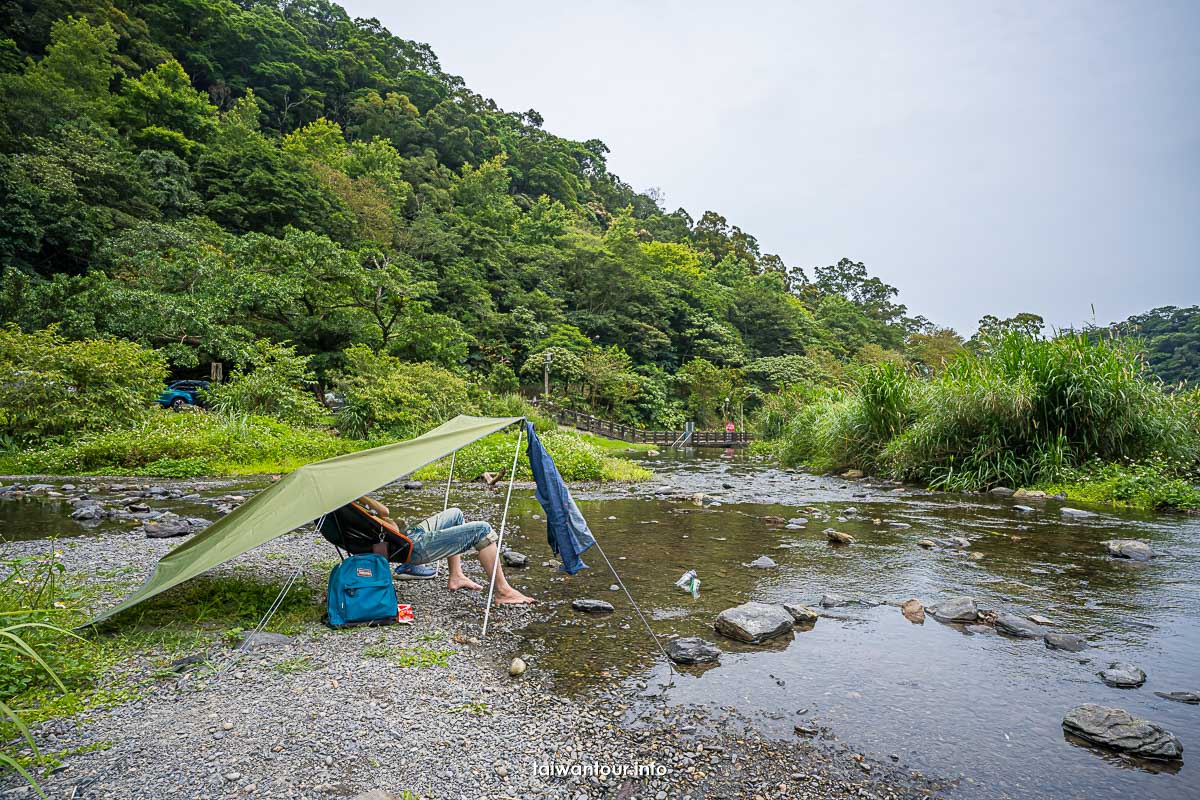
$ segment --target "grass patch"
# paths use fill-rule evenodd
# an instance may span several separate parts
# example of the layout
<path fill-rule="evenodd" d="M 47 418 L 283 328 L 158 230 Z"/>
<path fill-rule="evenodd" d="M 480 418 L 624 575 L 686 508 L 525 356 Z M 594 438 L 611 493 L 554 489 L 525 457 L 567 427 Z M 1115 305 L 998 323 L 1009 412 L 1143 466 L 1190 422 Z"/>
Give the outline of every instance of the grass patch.
<path fill-rule="evenodd" d="M 438 666 L 443 667 L 449 667 L 449 658 L 455 653 L 451 649 L 434 649 L 426 647 L 414 647 L 412 648 L 402 648 L 393 654 L 393 658 L 397 665 L 403 668 L 426 668 Z"/>
<path fill-rule="evenodd" d="M 1062 493 L 1072 499 L 1091 503 L 1148 510 L 1200 510 L 1200 492 L 1191 481 L 1176 476 L 1187 471 L 1182 465 L 1169 463 L 1161 459 L 1150 459 L 1140 463 L 1114 463 L 1092 462 L 1081 467 L 1064 470 L 1060 480 L 1045 487 L 1050 494 Z"/>
<path fill-rule="evenodd" d="M 563 478 L 568 481 L 626 481 L 647 480 L 653 476 L 649 470 L 626 459 L 613 456 L 574 433 L 558 430 L 538 435 L 547 450 L 554 459 Z M 511 467 L 518 434 L 514 431 L 494 434 L 460 450 L 455 461 L 455 479 L 470 481 L 477 478 L 485 472 L 499 472 L 506 475 Z M 446 458 L 414 472 L 413 477 L 422 480 L 444 480 L 449 474 L 450 459 Z M 523 480 L 533 480 L 523 444 L 517 466 L 517 478 Z"/>
<path fill-rule="evenodd" d="M 281 659 L 273 663 L 272 666 L 275 670 L 285 675 L 314 670 L 321 666 L 312 656 L 296 656 Z"/>
<path fill-rule="evenodd" d="M 494 716 L 494 712 L 490 708 L 488 703 L 481 701 L 473 701 L 475 702 L 466 703 L 451 707 L 449 710 L 452 713 L 464 713 L 476 716 Z"/>

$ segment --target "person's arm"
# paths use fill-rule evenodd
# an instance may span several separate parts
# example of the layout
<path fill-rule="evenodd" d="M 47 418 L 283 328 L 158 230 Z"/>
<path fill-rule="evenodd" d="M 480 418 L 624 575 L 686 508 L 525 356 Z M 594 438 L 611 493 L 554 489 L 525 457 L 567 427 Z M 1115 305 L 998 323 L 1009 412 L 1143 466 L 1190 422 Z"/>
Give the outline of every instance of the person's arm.
<path fill-rule="evenodd" d="M 364 496 L 360 498 L 359 502 L 377 513 L 380 517 L 389 517 L 389 508 L 374 498 L 369 496 Z"/>

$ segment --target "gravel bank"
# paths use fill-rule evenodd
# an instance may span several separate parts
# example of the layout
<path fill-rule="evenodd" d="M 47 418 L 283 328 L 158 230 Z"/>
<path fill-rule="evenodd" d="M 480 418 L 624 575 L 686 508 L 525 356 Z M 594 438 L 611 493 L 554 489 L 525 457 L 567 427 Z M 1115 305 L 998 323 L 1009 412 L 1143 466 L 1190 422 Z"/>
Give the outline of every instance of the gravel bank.
<path fill-rule="evenodd" d="M 348 798 L 374 788 L 421 798 L 839 798 L 928 798 L 935 790 L 889 764 L 871 763 L 844 749 L 805 739 L 778 741 L 763 737 L 734 708 L 719 712 L 664 707 L 632 682 L 598 695 L 580 698 L 556 697 L 534 654 L 520 652 L 519 628 L 540 611 L 504 608 L 495 615 L 487 643 L 477 642 L 484 601 L 478 594 L 449 593 L 439 581 L 401 584 L 402 601 L 415 605 L 416 625 L 335 632 L 321 626 L 315 605 L 312 623 L 283 643 L 248 653 L 230 664 L 232 648 L 215 633 L 201 666 L 178 679 L 162 666 L 182 653 L 160 653 L 136 660 L 118 680 L 141 687 L 137 700 L 38 727 L 36 737 L 50 751 L 76 750 L 43 784 L 50 798 Z M 60 550 L 68 571 L 117 597 L 147 574 L 157 559 L 178 541 L 145 539 L 137 529 L 110 525 L 95 537 L 0 544 L 4 558 Z M 247 554 L 222 571 L 282 580 L 300 565 L 303 579 L 320 597 L 327 573 L 310 565 L 333 556 L 328 545 L 308 533 L 294 533 Z M 402 667 L 393 656 L 402 651 L 434 653 L 443 664 Z M 476 513 L 491 511 L 497 499 L 489 492 L 475 492 L 462 503 Z M 518 653 L 526 657 L 531 669 L 518 679 L 508 676 L 509 660 Z M 5 797 L 34 797 L 6 775 L 0 793 Z M 636 777 L 617 774 L 633 766 L 651 773 Z M 432 490 L 415 504 L 441 502 Z M 477 561 L 467 559 L 467 570 L 479 578 Z M 227 666 L 225 673 L 213 674 L 207 665 Z M 586 774 L 594 764 L 609 774 Z"/>

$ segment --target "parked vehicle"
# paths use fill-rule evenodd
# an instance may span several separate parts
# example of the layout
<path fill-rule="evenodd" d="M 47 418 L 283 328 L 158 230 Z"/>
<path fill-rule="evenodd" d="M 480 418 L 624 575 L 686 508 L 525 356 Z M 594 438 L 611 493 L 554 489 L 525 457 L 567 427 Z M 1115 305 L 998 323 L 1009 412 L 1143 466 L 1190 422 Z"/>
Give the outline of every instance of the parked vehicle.
<path fill-rule="evenodd" d="M 181 380 L 170 383 L 164 391 L 157 399 L 158 404 L 165 408 L 169 408 L 179 412 L 184 406 L 189 405 L 197 406 L 202 408 L 206 406 L 203 395 L 210 385 L 210 381 L 202 380 Z"/>

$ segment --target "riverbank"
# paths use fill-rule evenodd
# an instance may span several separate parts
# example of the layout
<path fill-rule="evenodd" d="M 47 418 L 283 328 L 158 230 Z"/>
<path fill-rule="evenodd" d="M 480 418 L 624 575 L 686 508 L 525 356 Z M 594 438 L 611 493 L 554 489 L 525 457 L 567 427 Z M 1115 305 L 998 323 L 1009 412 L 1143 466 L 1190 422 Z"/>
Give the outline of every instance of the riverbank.
<path fill-rule="evenodd" d="M 487 642 L 478 642 L 484 602 L 478 594 L 450 593 L 436 582 L 401 583 L 402 601 L 414 604 L 418 622 L 410 627 L 333 632 L 317 623 L 332 548 L 311 534 L 298 532 L 264 546 L 162 598 L 148 616 L 126 619 L 85 647 L 127 647 L 106 659 L 110 666 L 96 687 L 107 699 L 73 716 L 46 721 L 34 728 L 43 750 L 63 763 L 43 784 L 51 798 L 233 797 L 326 798 L 382 788 L 396 795 L 422 798 L 767 797 L 925 797 L 933 788 L 888 762 L 881 763 L 829 743 L 767 738 L 740 712 L 664 705 L 653 681 L 614 679 L 585 696 L 558 694 L 541 653 L 526 646 L 521 629 L 562 609 L 560 602 L 539 591 L 543 604 L 533 609 L 502 609 L 493 616 Z M 93 535 L 3 543 L 4 557 L 54 558 L 94 607 L 103 607 L 137 584 L 174 541 L 146 539 L 133 521 L 104 521 Z M 250 627 L 263 598 L 258 589 L 244 610 L 225 596 L 231 583 L 279 586 L 299 567 L 303 573 L 290 601 L 267 629 L 287 637 L 230 662 L 239 628 Z M 142 498 L 155 512 L 181 507 L 184 488 L 199 488 L 200 508 L 235 502 L 217 482 L 200 486 L 173 485 L 162 495 Z M 439 491 L 388 491 L 388 503 L 415 511 L 440 503 Z M 470 490 L 458 499 L 474 515 L 489 516 L 500 501 L 490 490 Z M 634 765 L 654 771 L 648 779 L 575 775 L 594 764 L 612 770 Z M 64 517 L 68 506 L 48 494 L 62 485 L 18 503 L 50 504 Z M 530 666 L 518 679 L 508 675 L 509 660 L 519 654 Z M 530 585 L 536 565 L 511 575 L 517 586 Z M 27 796 L 9 777 L 13 797 Z M 564 778 L 545 775 L 554 768 L 568 771 Z M 479 577 L 477 562 L 468 559 L 468 570 Z"/>

